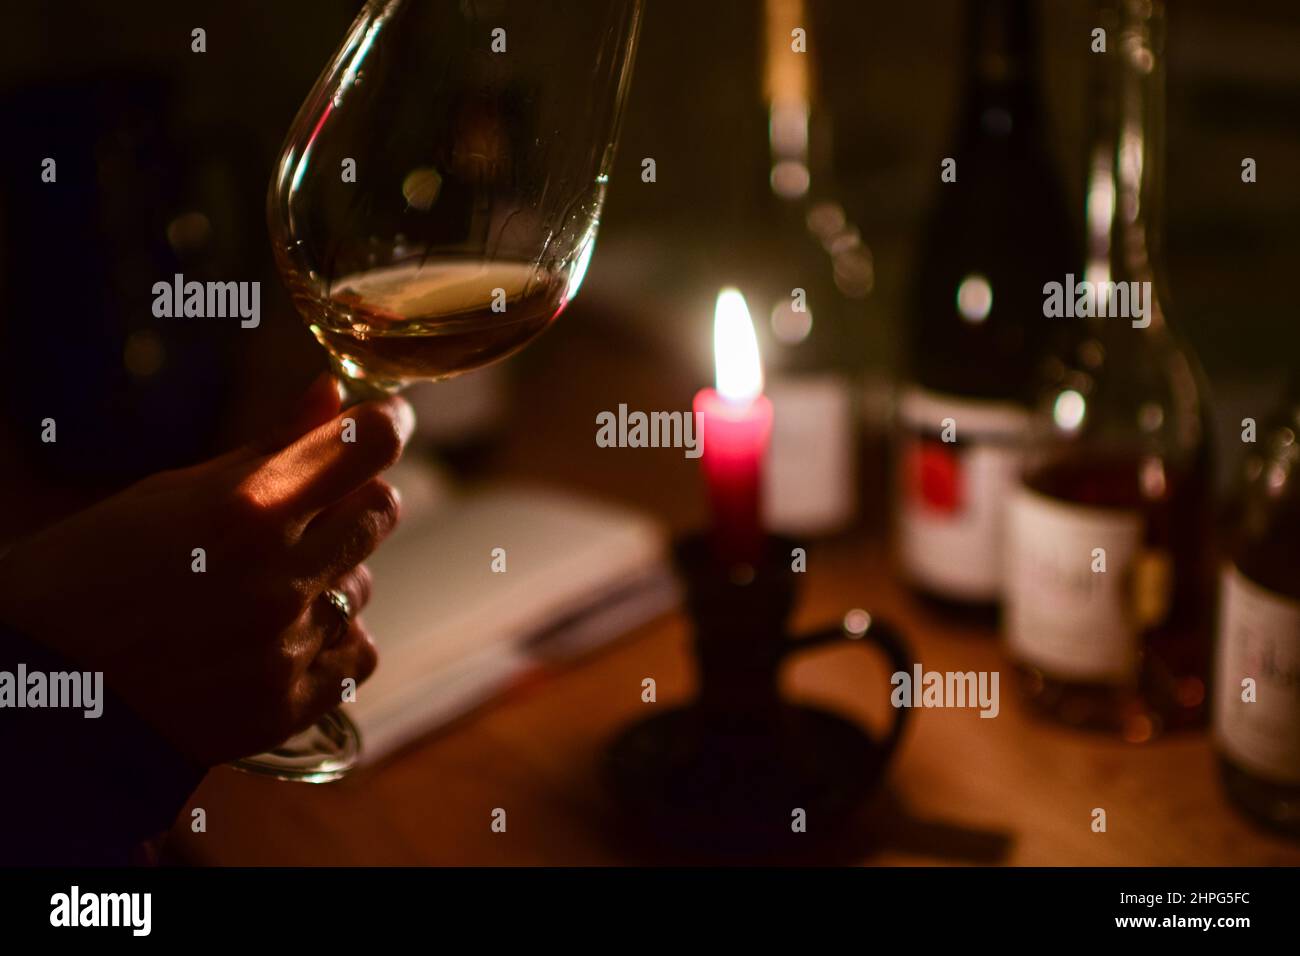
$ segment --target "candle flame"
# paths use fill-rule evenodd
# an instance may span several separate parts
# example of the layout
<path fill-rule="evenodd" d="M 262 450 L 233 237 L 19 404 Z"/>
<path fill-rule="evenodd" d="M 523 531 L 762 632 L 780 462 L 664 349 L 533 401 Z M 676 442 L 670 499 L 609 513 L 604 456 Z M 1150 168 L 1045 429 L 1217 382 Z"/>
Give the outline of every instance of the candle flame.
<path fill-rule="evenodd" d="M 744 297 L 737 288 L 725 288 L 718 295 L 715 313 L 714 343 L 717 392 L 727 401 L 740 404 L 751 401 L 763 392 L 763 375 L 754 328 Z"/>

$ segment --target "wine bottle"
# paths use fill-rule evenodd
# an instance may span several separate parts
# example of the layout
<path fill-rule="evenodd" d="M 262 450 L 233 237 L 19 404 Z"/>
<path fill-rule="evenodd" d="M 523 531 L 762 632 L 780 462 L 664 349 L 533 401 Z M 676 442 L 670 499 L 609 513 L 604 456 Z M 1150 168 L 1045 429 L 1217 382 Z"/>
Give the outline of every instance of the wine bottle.
<path fill-rule="evenodd" d="M 763 487 L 762 514 L 767 529 L 796 537 L 801 542 L 833 536 L 852 525 L 858 515 L 858 406 L 855 390 L 864 356 L 865 306 L 873 277 L 870 251 L 834 197 L 827 144 L 828 118 L 815 92 L 816 52 L 803 49 L 791 38 L 810 27 L 811 6 L 802 0 L 765 0 L 764 101 L 768 122 L 768 170 L 752 207 L 762 217 L 751 229 L 762 270 L 749 282 L 760 317 L 769 320 L 765 392 L 775 412 Z"/>
<path fill-rule="evenodd" d="M 1036 364 L 1050 343 L 1051 325 L 1042 319 L 1041 287 L 1066 271 L 1075 258 L 1075 238 L 1063 190 L 1049 155 L 1035 59 L 1037 10 L 1025 0 L 976 0 L 967 4 L 965 94 L 955 146 L 935 170 L 943 182 L 923 236 L 909 328 L 910 378 L 900 393 L 896 434 L 897 549 L 903 574 L 918 591 L 947 603 L 992 612 L 1000 595 L 1004 501 L 1015 479 Z"/>
<path fill-rule="evenodd" d="M 1068 273 L 1043 290 L 1043 314 L 1077 332 L 1047 365 L 1042 390 L 1030 422 L 1022 472 L 1008 509 L 1004 633 L 1028 697 L 1037 709 L 1069 724 L 1117 732 L 1133 742 L 1145 741 L 1164 729 L 1196 723 L 1204 714 L 1213 569 L 1209 548 L 1209 453 L 1201 377 L 1193 356 L 1169 328 L 1159 255 L 1158 207 L 1162 178 L 1162 5 L 1121 0 L 1107 52 L 1095 53 L 1088 197 L 1089 253 L 1082 281 Z"/>
<path fill-rule="evenodd" d="M 1294 376 L 1282 421 L 1261 439 L 1261 453 L 1248 461 L 1240 517 L 1231 557 L 1222 570 L 1213 703 L 1214 736 L 1225 788 L 1235 802 L 1261 821 L 1300 837 L 1300 377 Z"/>

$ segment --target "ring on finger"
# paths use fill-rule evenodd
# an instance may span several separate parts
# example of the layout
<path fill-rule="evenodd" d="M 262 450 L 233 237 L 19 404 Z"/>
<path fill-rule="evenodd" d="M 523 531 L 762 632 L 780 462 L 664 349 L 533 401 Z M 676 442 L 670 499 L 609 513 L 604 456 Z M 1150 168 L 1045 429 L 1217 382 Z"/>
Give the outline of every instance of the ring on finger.
<path fill-rule="evenodd" d="M 326 647 L 339 643 L 347 634 L 350 629 L 353 617 L 352 601 L 345 591 L 337 588 L 331 588 L 322 592 L 321 597 L 334 610 L 335 624 L 326 632 L 325 643 Z"/>

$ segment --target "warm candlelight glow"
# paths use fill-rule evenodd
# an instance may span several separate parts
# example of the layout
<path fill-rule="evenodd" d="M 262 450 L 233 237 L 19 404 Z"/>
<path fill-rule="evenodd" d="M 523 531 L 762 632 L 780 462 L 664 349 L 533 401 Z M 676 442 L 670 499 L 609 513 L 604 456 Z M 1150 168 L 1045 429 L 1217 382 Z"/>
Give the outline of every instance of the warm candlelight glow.
<path fill-rule="evenodd" d="M 773 426 L 773 404 L 763 395 L 763 376 L 753 324 L 745 300 L 737 288 L 725 288 L 718 294 L 714 326 L 716 388 L 703 388 L 694 396 L 693 409 L 700 422 L 701 462 L 708 489 L 713 520 L 713 547 L 716 558 L 731 568 L 756 562 L 764 547 L 760 502 L 764 459 Z"/>
<path fill-rule="evenodd" d="M 754 328 L 745 300 L 740 291 L 734 288 L 726 288 L 719 293 L 715 311 L 714 344 L 717 392 L 729 403 L 742 404 L 751 402 L 763 392 L 763 375 Z"/>

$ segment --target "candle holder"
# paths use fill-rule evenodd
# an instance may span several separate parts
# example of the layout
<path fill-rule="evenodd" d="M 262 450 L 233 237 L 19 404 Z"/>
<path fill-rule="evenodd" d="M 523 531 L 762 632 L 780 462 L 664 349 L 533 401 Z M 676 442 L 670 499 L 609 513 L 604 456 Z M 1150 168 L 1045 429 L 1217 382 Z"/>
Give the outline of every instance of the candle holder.
<path fill-rule="evenodd" d="M 783 700 L 779 690 L 780 668 L 794 654 L 839 642 L 870 644 L 884 652 L 894 670 L 912 673 L 912 656 L 900 634 L 866 614 L 797 638 L 788 632 L 788 619 L 796 603 L 798 574 L 791 568 L 793 542 L 777 537 L 765 538 L 760 558 L 754 564 L 728 567 L 716 559 L 708 536 L 697 534 L 681 539 L 674 550 L 677 568 L 685 589 L 685 605 L 693 623 L 700 692 L 693 701 L 624 728 L 607 749 L 602 771 L 628 826 L 642 836 L 706 854 L 737 856 L 800 854 L 841 832 L 878 785 L 899 740 L 908 710 L 896 708 L 892 728 L 879 740 L 853 722 L 822 709 Z"/>

